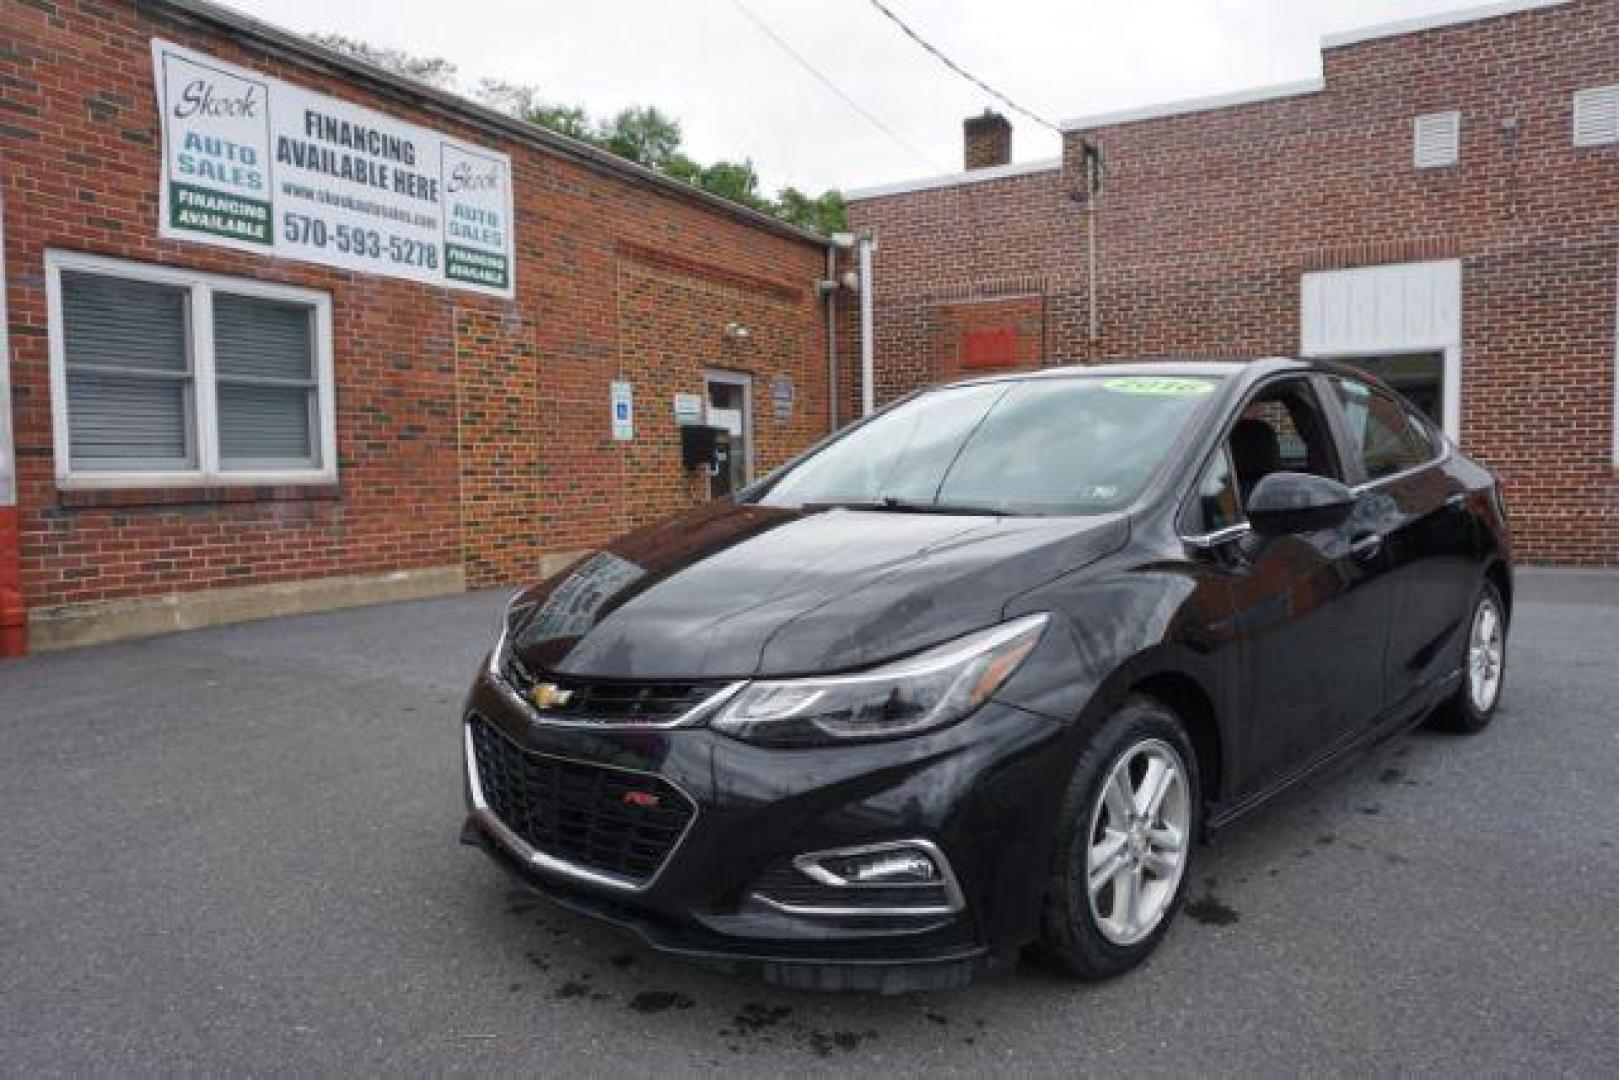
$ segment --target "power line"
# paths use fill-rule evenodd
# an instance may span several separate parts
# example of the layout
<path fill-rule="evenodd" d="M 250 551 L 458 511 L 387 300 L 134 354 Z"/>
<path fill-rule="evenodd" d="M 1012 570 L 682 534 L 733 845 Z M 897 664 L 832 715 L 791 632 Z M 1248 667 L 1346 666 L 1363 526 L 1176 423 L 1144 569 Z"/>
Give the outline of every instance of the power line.
<path fill-rule="evenodd" d="M 892 129 L 879 118 L 866 109 L 825 75 L 739 0 L 731 0 L 734 7 L 786 54 L 869 123 L 885 134 L 897 144 L 935 169 L 947 171 L 930 156 Z"/>
<path fill-rule="evenodd" d="M 922 37 L 880 0 L 870 0 L 871 4 L 882 14 L 922 48 L 936 58 L 952 71 L 994 97 L 1013 110 L 1055 132 L 1061 133 L 1061 129 L 1055 124 L 1017 103 L 966 70 Z"/>

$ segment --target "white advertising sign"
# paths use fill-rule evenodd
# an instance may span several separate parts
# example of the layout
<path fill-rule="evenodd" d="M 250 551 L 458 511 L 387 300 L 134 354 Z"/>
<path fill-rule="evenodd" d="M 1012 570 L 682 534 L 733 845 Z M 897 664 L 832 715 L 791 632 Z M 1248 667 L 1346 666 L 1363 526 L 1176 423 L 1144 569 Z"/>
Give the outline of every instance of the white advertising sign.
<path fill-rule="evenodd" d="M 703 421 L 704 404 L 700 395 L 689 393 L 674 393 L 673 398 L 673 408 L 676 421 L 678 425 L 700 425 Z"/>
<path fill-rule="evenodd" d="M 318 94 L 154 38 L 152 45 L 163 140 L 160 235 L 512 298 L 515 272 L 511 165 L 508 157 L 334 98 Z"/>

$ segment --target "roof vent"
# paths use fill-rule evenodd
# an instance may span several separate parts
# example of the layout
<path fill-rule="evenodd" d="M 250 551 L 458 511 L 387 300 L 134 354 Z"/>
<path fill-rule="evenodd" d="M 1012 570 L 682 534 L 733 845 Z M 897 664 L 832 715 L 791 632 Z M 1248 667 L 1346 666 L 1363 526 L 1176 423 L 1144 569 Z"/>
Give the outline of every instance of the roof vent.
<path fill-rule="evenodd" d="M 1416 117 L 1414 123 L 1414 163 L 1417 168 L 1437 168 L 1453 166 L 1458 163 L 1461 115 L 1458 111 L 1450 111 L 1426 114 Z"/>
<path fill-rule="evenodd" d="M 1575 146 L 1592 146 L 1619 143 L 1619 84 L 1581 90 L 1574 95 L 1573 141 Z"/>

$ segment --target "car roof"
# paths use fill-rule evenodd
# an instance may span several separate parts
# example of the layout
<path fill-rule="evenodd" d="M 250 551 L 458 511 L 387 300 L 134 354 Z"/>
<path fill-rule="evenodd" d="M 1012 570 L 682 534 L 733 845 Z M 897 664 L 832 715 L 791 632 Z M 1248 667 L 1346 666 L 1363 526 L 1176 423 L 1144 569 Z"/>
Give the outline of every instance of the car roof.
<path fill-rule="evenodd" d="M 1251 359 L 1193 361 L 1174 359 L 1159 360 L 1147 359 L 1136 361 L 1095 364 L 1070 363 L 1045 367 L 1032 371 L 1009 372 L 961 380 L 949 385 L 970 385 L 1003 381 L 1030 381 L 1082 376 L 1113 375 L 1183 376 L 1228 377 L 1238 375 L 1257 377 L 1281 371 L 1296 370 L 1339 370 L 1335 367 L 1289 357 L 1271 356 Z"/>

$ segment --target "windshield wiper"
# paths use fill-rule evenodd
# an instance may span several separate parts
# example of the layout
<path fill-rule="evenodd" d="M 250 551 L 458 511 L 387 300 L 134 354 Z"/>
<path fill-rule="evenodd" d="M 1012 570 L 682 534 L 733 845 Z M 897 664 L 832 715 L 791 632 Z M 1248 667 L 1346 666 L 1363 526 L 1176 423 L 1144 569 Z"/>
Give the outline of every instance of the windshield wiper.
<path fill-rule="evenodd" d="M 805 510 L 834 509 L 844 509 L 898 513 L 988 516 L 996 517 L 1013 516 L 1007 511 L 995 508 L 941 503 L 924 503 L 904 500 L 894 496 L 884 496 L 877 501 L 863 501 L 841 500 L 804 504 Z"/>

